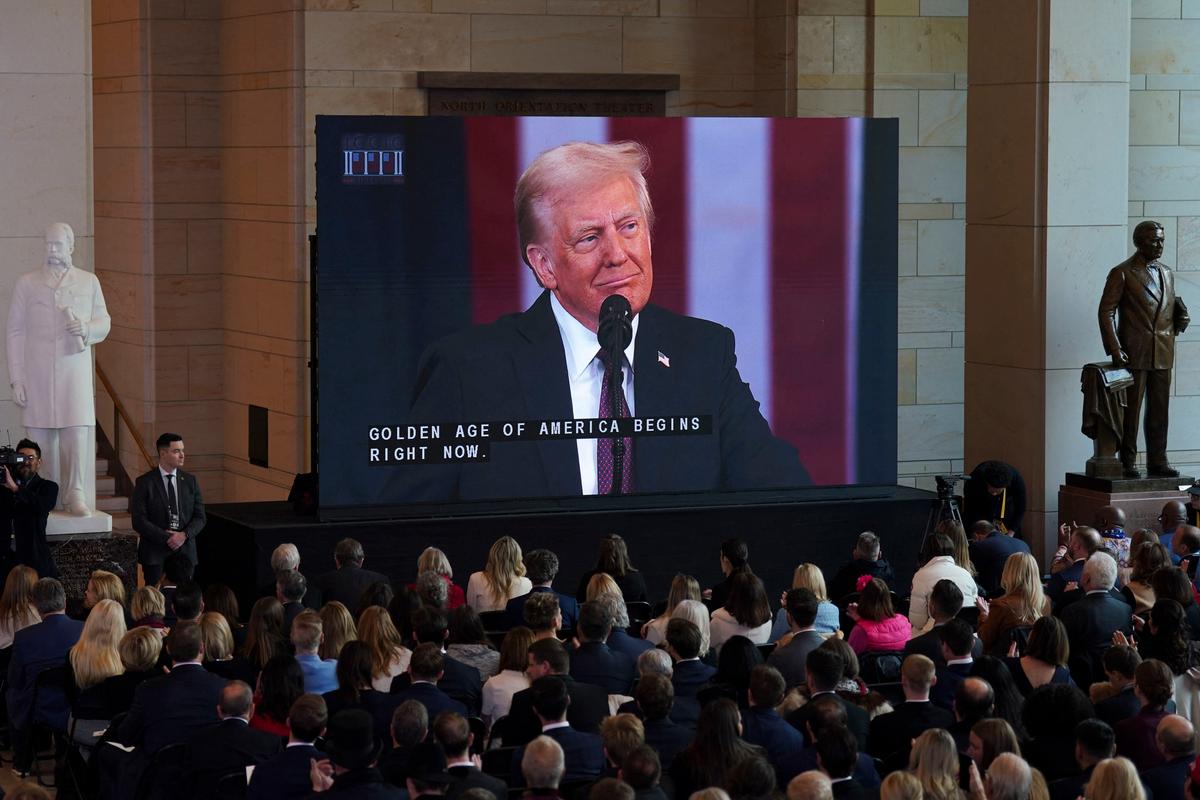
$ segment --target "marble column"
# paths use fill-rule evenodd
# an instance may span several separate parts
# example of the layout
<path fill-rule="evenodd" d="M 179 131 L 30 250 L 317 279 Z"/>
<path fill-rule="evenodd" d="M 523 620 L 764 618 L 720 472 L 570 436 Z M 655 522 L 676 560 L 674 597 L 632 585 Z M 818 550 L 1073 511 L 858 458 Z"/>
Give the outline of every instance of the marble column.
<path fill-rule="evenodd" d="M 994 457 L 1016 465 L 1026 478 L 1029 494 L 1024 535 L 1040 559 L 1053 549 L 1057 515 L 1057 491 L 1066 471 L 1081 470 L 1092 444 L 1081 433 L 1080 366 L 1105 359 L 1097 324 L 1097 305 L 1107 270 L 1130 254 L 1127 223 L 1129 122 L 1130 0 L 976 0 L 969 5 L 966 276 L 965 468 Z"/>

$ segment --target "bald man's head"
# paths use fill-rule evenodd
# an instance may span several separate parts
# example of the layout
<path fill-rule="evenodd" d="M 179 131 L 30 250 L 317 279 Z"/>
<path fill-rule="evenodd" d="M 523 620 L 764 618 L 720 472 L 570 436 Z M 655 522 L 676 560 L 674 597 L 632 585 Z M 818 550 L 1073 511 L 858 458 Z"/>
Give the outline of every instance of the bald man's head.
<path fill-rule="evenodd" d="M 1158 724 L 1156 732 L 1156 743 L 1168 762 L 1179 758 L 1194 756 L 1195 750 L 1194 727 L 1188 720 L 1179 715 L 1173 714 L 1164 717 Z"/>
<path fill-rule="evenodd" d="M 1163 507 L 1161 513 L 1160 521 L 1162 529 L 1165 532 L 1173 530 L 1179 525 L 1187 521 L 1187 506 L 1181 501 L 1173 500 L 1166 503 Z"/>
<path fill-rule="evenodd" d="M 1100 508 L 1096 511 L 1094 519 L 1096 528 L 1100 531 L 1107 531 L 1116 528 L 1124 528 L 1126 523 L 1125 513 L 1119 508 L 1111 505 L 1107 505 Z"/>
<path fill-rule="evenodd" d="M 1100 550 L 1102 538 L 1099 532 L 1094 528 L 1084 526 L 1075 529 L 1071 537 L 1069 546 L 1072 556 L 1075 560 L 1084 559 Z"/>
<path fill-rule="evenodd" d="M 237 717 L 249 719 L 253 701 L 253 692 L 247 683 L 239 680 L 230 680 L 221 690 L 218 709 L 221 719 Z"/>
<path fill-rule="evenodd" d="M 1174 551 L 1177 555 L 1184 556 L 1190 555 L 1200 549 L 1200 528 L 1190 525 L 1184 524 L 1177 527 L 1172 541 Z"/>
<path fill-rule="evenodd" d="M 810 770 L 796 775 L 789 783 L 787 787 L 787 800 L 832 800 L 833 796 L 831 780 L 823 773 L 816 770 Z"/>

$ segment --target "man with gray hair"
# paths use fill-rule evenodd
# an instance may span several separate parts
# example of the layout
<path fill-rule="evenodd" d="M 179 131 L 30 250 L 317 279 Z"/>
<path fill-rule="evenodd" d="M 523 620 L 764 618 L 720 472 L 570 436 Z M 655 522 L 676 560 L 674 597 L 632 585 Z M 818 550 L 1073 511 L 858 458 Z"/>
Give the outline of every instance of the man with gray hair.
<path fill-rule="evenodd" d="M 1132 633 L 1131 619 L 1132 609 L 1119 594 L 1113 593 L 1117 572 L 1117 562 L 1107 551 L 1099 550 L 1089 557 L 1084 566 L 1081 579 L 1084 596 L 1060 611 L 1061 620 L 1067 632 L 1070 646 L 1069 668 L 1077 685 L 1088 686 L 1095 680 L 1102 680 L 1104 676 L 1102 661 L 1103 653 L 1112 645 L 1114 631 L 1120 631 L 1127 636 Z"/>
<path fill-rule="evenodd" d="M 520 768 L 526 784 L 529 788 L 523 795 L 527 798 L 559 798 L 558 788 L 565 770 L 564 752 L 558 742 L 546 735 L 540 735 L 526 745 L 520 764 Z"/>
<path fill-rule="evenodd" d="M 810 481 L 794 447 L 773 435 L 749 387 L 737 372 L 733 331 L 718 324 L 676 314 L 649 303 L 653 282 L 651 235 L 653 212 L 645 176 L 650 157 L 643 145 L 630 141 L 607 144 L 573 141 L 538 154 L 517 182 L 515 200 L 521 256 L 544 291 L 526 311 L 440 339 L 424 352 L 417 374 L 409 423 L 527 418 L 532 408 L 540 419 L 627 418 L 639 413 L 711 415 L 711 434 L 699 436 L 631 438 L 583 439 L 550 448 L 543 442 L 509 442 L 493 451 L 488 466 L 449 464 L 398 470 L 395 495 L 408 501 L 585 495 L 624 495 L 634 492 L 728 490 L 807 485 Z M 629 333 L 614 363 L 597 345 L 602 303 L 619 295 L 612 325 Z M 607 391 L 614 378 L 625 391 Z M 636 391 L 625 378 L 637 373 Z M 672 359 L 688 369 L 670 369 Z"/>
<path fill-rule="evenodd" d="M 193 733 L 186 742 L 185 762 L 188 766 L 186 778 L 196 797 L 217 797 L 217 783 L 226 775 L 266 761 L 282 751 L 282 742 L 280 737 L 250 727 L 249 722 L 253 715 L 253 691 L 249 685 L 239 680 L 231 680 L 222 689 L 217 707 L 218 722 Z"/>
<path fill-rule="evenodd" d="M 1192 723 L 1180 715 L 1170 714 L 1159 721 L 1156 731 L 1156 743 L 1166 763 L 1141 772 L 1141 778 L 1144 786 L 1153 792 L 1152 797 L 1157 798 L 1184 797 L 1180 792 L 1196 758 L 1195 732 Z"/>
<path fill-rule="evenodd" d="M 282 571 L 289 570 L 299 570 L 300 564 L 300 555 L 298 549 L 294 543 L 282 543 L 273 550 L 270 559 L 270 565 L 273 573 L 277 574 Z"/>
<path fill-rule="evenodd" d="M 987 800 L 1028 800 L 1032 785 L 1032 772 L 1028 763 L 1021 757 L 1013 753 L 1002 753 L 994 759 L 988 769 L 984 784 Z"/>
<path fill-rule="evenodd" d="M 18 631 L 14 636 L 8 673 L 7 704 L 14 751 L 13 769 L 19 774 L 28 773 L 32 757 L 30 733 L 34 716 L 49 723 L 56 729 L 65 730 L 68 722 L 69 704 L 61 689 L 52 686 L 38 693 L 38 709 L 33 708 L 35 682 L 40 671 L 64 665 L 69 651 L 79 639 L 84 623 L 65 616 L 65 592 L 61 583 L 53 578 L 42 578 L 35 583 L 32 592 L 32 602 L 42 621 Z"/>
<path fill-rule="evenodd" d="M 879 537 L 871 531 L 863 531 L 858 537 L 849 562 L 842 567 L 829 584 L 829 598 L 836 603 L 848 595 L 857 591 L 857 582 L 860 576 L 867 575 L 880 578 L 890 585 L 894 585 L 895 577 L 892 567 L 883 556 Z"/>

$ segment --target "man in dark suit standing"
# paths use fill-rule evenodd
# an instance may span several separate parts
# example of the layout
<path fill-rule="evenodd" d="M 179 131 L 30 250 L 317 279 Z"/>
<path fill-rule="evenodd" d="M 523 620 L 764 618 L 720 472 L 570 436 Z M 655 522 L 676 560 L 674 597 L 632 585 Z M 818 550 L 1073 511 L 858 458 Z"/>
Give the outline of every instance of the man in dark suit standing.
<path fill-rule="evenodd" d="M 1167 431 L 1175 337 L 1185 331 L 1190 321 L 1185 303 L 1175 295 L 1173 272 L 1158 261 L 1163 252 L 1165 239 L 1163 227 L 1155 221 L 1143 221 L 1134 228 L 1133 243 L 1137 252 L 1109 272 L 1097 313 L 1104 346 L 1114 366 L 1129 368 L 1135 384 L 1126 393 L 1127 405 L 1124 416 L 1124 427 L 1119 451 L 1125 478 L 1140 478 L 1141 473 L 1136 466 L 1137 441 L 1143 402 L 1145 406 L 1145 429 L 1147 473 L 1152 476 L 1178 477 L 1179 473 L 1167 461 Z"/>
<path fill-rule="evenodd" d="M 41 462 L 41 450 L 38 444 L 28 439 L 23 439 L 17 444 L 16 453 L 25 457 L 26 461 L 13 467 L 0 467 L 0 566 L 6 576 L 13 563 L 30 566 L 37 571 L 40 577 L 57 577 L 59 573 L 50 552 L 46 539 L 46 526 L 49 513 L 57 504 L 59 488 L 56 482 L 42 478 L 37 472 Z"/>
<path fill-rule="evenodd" d="M 407 700 L 416 700 L 426 707 L 430 719 L 435 719 L 438 714 L 445 712 L 457 713 L 465 717 L 468 712 L 466 706 L 452 698 L 438 687 L 438 682 L 443 676 L 443 656 L 438 645 L 427 641 L 417 646 L 413 652 L 409 664 L 410 683 L 408 687 L 398 692 L 399 702 Z"/>
<path fill-rule="evenodd" d="M 84 624 L 65 615 L 65 592 L 61 583 L 55 578 L 42 578 L 33 586 L 32 601 L 42 621 L 17 632 L 14 637 L 8 672 L 7 704 L 14 748 L 14 770 L 19 773 L 29 773 L 32 757 L 31 727 L 35 719 L 46 721 L 56 729 L 65 731 L 68 723 L 69 704 L 61 689 L 54 687 L 39 695 L 37 708 L 33 707 L 34 689 L 38 674 L 45 670 L 65 664 L 68 652 L 78 640 Z"/>
<path fill-rule="evenodd" d="M 1082 573 L 1081 586 L 1085 596 L 1063 609 L 1060 616 L 1068 636 L 1070 657 L 1069 667 L 1073 678 L 1080 687 L 1086 687 L 1103 676 L 1102 659 L 1104 652 L 1112 645 L 1114 632 L 1119 631 L 1127 636 L 1132 633 L 1131 620 L 1133 608 L 1110 592 L 1116 583 L 1117 563 L 1108 552 L 1097 552 L 1088 558 Z"/>
<path fill-rule="evenodd" d="M 310 594 L 315 594 L 311 601 L 317 608 L 331 601 L 342 602 L 353 614 L 357 608 L 362 593 L 373 584 L 378 582 L 389 583 L 386 575 L 363 568 L 364 552 L 362 545 L 352 538 L 344 538 L 336 544 L 334 554 L 336 569 L 318 576 L 310 590 Z"/>
<path fill-rule="evenodd" d="M 324 733 L 328 721 L 326 704 L 318 694 L 304 694 L 292 704 L 288 717 L 290 734 L 286 747 L 282 752 L 256 767 L 248 784 L 247 800 L 299 800 L 311 796 L 310 760 L 325 760 L 326 754 L 316 748 L 313 743 Z"/>
<path fill-rule="evenodd" d="M 650 230 L 654 217 L 644 175 L 649 156 L 641 144 L 575 142 L 541 153 L 524 172 L 515 190 L 521 255 L 544 291 L 527 311 L 445 337 L 425 350 L 415 377 L 410 423 L 449 423 L 479 420 L 701 415 L 713 418 L 711 435 L 625 438 L 622 481 L 613 487 L 614 440 L 592 439 L 492 443 L 488 465 L 424 465 L 399 469 L 391 495 L 404 501 L 621 494 L 648 492 L 749 489 L 804 485 L 809 479 L 793 446 L 773 436 L 750 389 L 737 372 L 733 331 L 712 322 L 681 316 L 649 303 L 653 281 Z M 631 338 L 618 372 L 623 390 L 613 404 L 597 337 L 601 304 L 618 293 L 629 301 Z"/>
<path fill-rule="evenodd" d="M 163 433 L 157 440 L 158 465 L 137 478 L 131 502 L 133 528 L 139 535 L 138 557 L 146 585 L 157 583 L 161 575 L 163 562 L 170 552 L 180 551 L 186 554 L 194 565 L 198 563 L 196 538 L 205 526 L 206 516 L 200 490 L 195 476 L 183 471 L 185 452 L 183 438 L 175 433 Z"/>
<path fill-rule="evenodd" d="M 575 680 L 603 687 L 609 694 L 628 694 L 633 682 L 636 670 L 635 662 L 629 655 L 612 650 L 606 642 L 612 627 L 611 620 L 602 604 L 595 600 L 581 605 L 577 638 L 580 644 L 571 655 L 570 673 Z"/>
<path fill-rule="evenodd" d="M 541 725 L 541 733 L 555 740 L 563 750 L 565 767 L 562 781 L 572 781 L 599 777 L 605 765 L 605 760 L 602 742 L 600 735 L 575 730 L 566 719 L 570 698 L 565 682 L 557 676 L 546 676 L 533 681 L 529 690 L 533 709 Z M 511 786 L 524 786 L 524 777 L 521 771 L 521 763 L 525 748 L 523 745 L 513 754 Z"/>
<path fill-rule="evenodd" d="M 258 765 L 278 754 L 284 743 L 280 737 L 249 727 L 249 721 L 253 714 L 253 692 L 248 684 L 239 680 L 228 681 L 221 691 L 217 712 L 220 722 L 197 731 L 188 738 L 184 758 L 187 786 L 194 797 L 213 797 L 217 795 L 217 786 L 221 778 L 230 773 L 241 770 L 250 765 Z"/>
<path fill-rule="evenodd" d="M 527 553 L 524 558 L 527 578 L 531 581 L 532 589 L 529 593 L 510 599 L 505 608 L 508 625 L 514 627 L 524 624 L 523 609 L 526 602 L 534 593 L 549 592 L 557 596 L 562 617 L 562 627 L 573 631 L 577 623 L 579 608 L 577 600 L 573 597 L 556 592 L 551 586 L 559 570 L 559 560 L 554 552 L 544 549 L 538 549 Z"/>
<path fill-rule="evenodd" d="M 450 783 L 445 795 L 451 800 L 456 800 L 466 791 L 473 788 L 481 788 L 490 792 L 497 798 L 507 798 L 508 785 L 499 778 L 483 773 L 478 765 L 472 760 L 470 749 L 474 739 L 467 721 L 461 714 L 443 713 L 433 720 L 431 731 L 435 739 L 445 752 Z"/>
<path fill-rule="evenodd" d="M 552 638 L 535 641 L 529 648 L 526 674 L 532 679 L 553 676 L 563 681 L 570 698 L 567 720 L 574 730 L 591 733 L 598 732 L 602 720 L 609 715 L 608 694 L 602 687 L 576 681 L 569 675 L 569 657 L 561 642 Z M 514 693 L 509 714 L 504 722 L 502 738 L 505 746 L 521 745 L 531 741 L 541 733 L 541 725 L 534 711 L 532 688 Z"/>
<path fill-rule="evenodd" d="M 977 581 L 991 598 L 997 596 L 1001 590 L 1001 578 L 1008 557 L 1014 553 L 1030 553 L 1030 548 L 1023 540 L 1000 532 L 990 521 L 982 520 L 973 524 L 970 532 L 972 540 L 969 546 L 970 559 L 978 571 Z"/>
<path fill-rule="evenodd" d="M 927 728 L 940 728 L 949 729 L 954 722 L 954 716 L 951 712 L 932 704 L 929 699 L 930 690 L 936 680 L 933 662 L 924 656 L 910 655 L 904 659 L 901 670 L 901 685 L 906 700 L 891 712 L 879 715 L 870 721 L 868 752 L 877 757 L 886 760 L 900 752 L 908 752 L 912 740 Z"/>

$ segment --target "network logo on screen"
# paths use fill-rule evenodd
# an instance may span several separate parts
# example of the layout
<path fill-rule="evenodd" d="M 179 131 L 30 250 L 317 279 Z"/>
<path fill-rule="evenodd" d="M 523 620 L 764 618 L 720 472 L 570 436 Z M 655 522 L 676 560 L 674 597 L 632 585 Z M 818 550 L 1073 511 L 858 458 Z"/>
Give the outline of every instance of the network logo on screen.
<path fill-rule="evenodd" d="M 402 184 L 404 180 L 404 137 L 399 135 L 369 134 L 348 134 L 342 137 L 342 182 L 349 184 Z"/>

